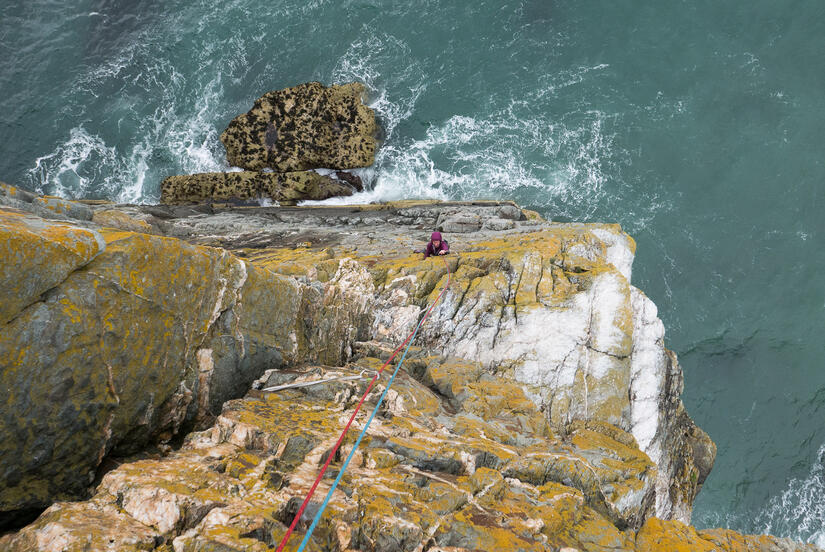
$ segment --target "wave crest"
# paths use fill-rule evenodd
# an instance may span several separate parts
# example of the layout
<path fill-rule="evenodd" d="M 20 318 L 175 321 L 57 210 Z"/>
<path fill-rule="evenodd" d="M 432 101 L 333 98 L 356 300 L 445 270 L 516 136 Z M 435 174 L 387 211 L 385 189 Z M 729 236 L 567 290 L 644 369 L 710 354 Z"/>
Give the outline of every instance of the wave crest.
<path fill-rule="evenodd" d="M 795 540 L 806 542 L 825 548 L 825 529 L 823 525 L 825 518 L 825 450 L 824 443 L 818 451 L 816 459 L 807 477 L 800 479 L 792 479 L 785 490 L 781 494 L 770 499 L 766 505 L 757 515 L 754 522 L 755 526 L 761 527 L 765 533 L 783 535 Z"/>

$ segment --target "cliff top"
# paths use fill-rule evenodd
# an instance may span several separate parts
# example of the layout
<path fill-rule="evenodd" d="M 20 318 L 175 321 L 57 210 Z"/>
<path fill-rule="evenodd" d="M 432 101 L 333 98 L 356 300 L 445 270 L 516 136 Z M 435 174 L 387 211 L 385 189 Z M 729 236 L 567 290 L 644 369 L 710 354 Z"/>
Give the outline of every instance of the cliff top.
<path fill-rule="evenodd" d="M 373 369 L 418 322 L 423 310 L 444 290 L 382 412 L 313 546 L 320 550 L 448 550 L 499 549 L 505 541 L 520 549 L 633 550 L 814 550 L 770 537 L 746 537 L 722 530 L 699 532 L 686 525 L 694 497 L 711 468 L 715 449 L 681 405 L 681 368 L 663 342 L 664 330 L 653 303 L 629 283 L 635 244 L 617 225 L 552 223 L 509 202 L 408 201 L 358 206 L 260 207 L 223 204 L 144 206 L 81 202 L 38 196 L 0 185 L 0 251 L 9 259 L 0 272 L 0 291 L 6 298 L 0 337 L 0 382 L 7 391 L 0 454 L 4 467 L 0 507 L 9 517 L 55 502 L 33 524 L 0 540 L 9 551 L 111 545 L 120 550 L 266 550 L 280 535 L 365 381 L 333 383 L 266 394 L 251 387 L 360 375 Z M 437 228 L 451 243 L 449 287 L 444 263 L 414 253 Z M 123 461 L 150 444 L 187 436 L 185 446 L 155 459 Z M 114 454 L 123 463 L 90 488 L 103 459 Z M 366 402 L 373 405 L 383 380 Z"/>

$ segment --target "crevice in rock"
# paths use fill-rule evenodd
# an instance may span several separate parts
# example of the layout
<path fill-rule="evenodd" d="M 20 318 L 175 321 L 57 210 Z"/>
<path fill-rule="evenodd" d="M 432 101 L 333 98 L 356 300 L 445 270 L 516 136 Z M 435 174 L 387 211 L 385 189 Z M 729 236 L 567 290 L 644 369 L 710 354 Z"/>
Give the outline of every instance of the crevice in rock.
<path fill-rule="evenodd" d="M 19 309 L 5 324 L 8 325 L 21 316 L 28 310 L 38 304 L 46 302 L 53 294 L 57 292 L 59 288 L 77 272 L 84 269 L 87 265 L 91 263 L 94 258 L 92 258 L 86 263 L 77 267 L 70 272 L 59 282 L 44 291 L 36 298 L 29 303 Z"/>
<path fill-rule="evenodd" d="M 589 350 L 600 354 L 614 358 L 618 360 L 625 360 L 630 358 L 631 354 L 623 355 L 619 355 L 606 351 L 601 350 L 594 347 L 586 344 L 582 344 Z"/>
<path fill-rule="evenodd" d="M 451 325 L 452 327 L 448 341 L 449 342 L 453 342 L 456 337 L 456 331 L 457 329 L 465 319 L 466 315 Z M 480 301 L 480 296 L 476 294 L 474 301 L 471 306 L 466 309 L 466 313 L 468 314 L 473 312 Z M 463 340 L 467 335 L 471 329 L 475 327 L 468 324 L 464 326 L 464 330 L 460 336 L 458 336 L 457 341 Z"/>
<path fill-rule="evenodd" d="M 507 305 L 506 304 L 502 306 L 501 305 L 500 309 L 495 332 L 493 337 L 492 344 L 492 348 L 495 349 L 501 328 L 502 321 L 505 315 Z"/>
<path fill-rule="evenodd" d="M 0 512 L 0 538 L 6 534 L 15 532 L 35 521 L 48 507 L 39 507 L 37 508 L 27 508 Z"/>
<path fill-rule="evenodd" d="M 544 276 L 544 259 L 540 255 L 539 260 L 539 270 L 540 268 L 539 276 L 536 283 L 535 294 L 535 300 L 538 304 L 539 300 L 539 292 L 541 283 Z"/>
<path fill-rule="evenodd" d="M 463 305 L 467 294 L 472 284 L 473 279 L 471 278 L 467 283 L 467 284 L 461 295 L 454 311 L 450 318 L 451 321 L 454 320 L 459 311 Z"/>
<path fill-rule="evenodd" d="M 510 298 L 512 302 L 513 308 L 513 314 L 516 326 L 518 323 L 518 317 L 517 298 L 518 292 L 521 286 L 522 281 L 525 268 L 523 263 L 520 270 L 519 274 L 518 279 L 515 286 L 515 290 L 510 294 Z"/>

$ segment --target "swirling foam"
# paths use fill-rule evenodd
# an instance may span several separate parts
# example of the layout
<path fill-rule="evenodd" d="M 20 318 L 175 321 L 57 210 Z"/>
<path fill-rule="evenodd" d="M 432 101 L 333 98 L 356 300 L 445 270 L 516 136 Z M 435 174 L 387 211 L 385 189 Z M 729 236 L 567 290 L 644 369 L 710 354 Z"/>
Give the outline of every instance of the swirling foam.
<path fill-rule="evenodd" d="M 69 198 L 111 194 L 118 194 L 119 190 L 107 185 L 100 189 L 100 180 L 110 180 L 108 175 L 123 169 L 115 149 L 107 145 L 99 136 L 90 134 L 82 125 L 71 129 L 69 138 L 51 153 L 36 159 L 35 165 L 29 172 L 31 178 L 38 183 L 36 189 L 42 193 L 49 192 L 60 196 Z"/>
<path fill-rule="evenodd" d="M 783 535 L 795 540 L 806 542 L 825 548 L 825 486 L 825 443 L 818 450 L 816 459 L 808 476 L 802 479 L 792 479 L 785 490 L 779 495 L 772 498 L 755 518 L 754 524 L 766 533 Z"/>
<path fill-rule="evenodd" d="M 464 199 L 510 197 L 536 208 L 552 208 L 554 215 L 590 217 L 606 194 L 605 185 L 616 172 L 617 156 L 614 151 L 612 132 L 606 130 L 614 117 L 598 110 L 575 111 L 553 121 L 545 110 L 546 103 L 558 91 L 575 84 L 608 66 L 599 65 L 557 75 L 556 80 L 522 98 L 511 99 L 506 107 L 483 116 L 456 114 L 441 122 L 432 123 L 420 139 L 399 133 L 399 126 L 415 113 L 416 105 L 429 86 L 424 69 L 413 61 L 400 67 L 386 60 L 410 59 L 407 46 L 395 37 L 377 34 L 354 43 L 335 66 L 334 82 L 363 81 L 371 91 L 370 105 L 375 111 L 384 131 L 385 141 L 379 150 L 373 168 L 357 170 L 370 189 L 347 198 L 336 198 L 319 203 L 335 204 L 393 200 L 404 198 Z M 389 80 L 404 84 L 393 87 L 402 94 L 392 97 L 384 84 Z M 382 66 L 392 68 L 393 75 L 381 74 Z"/>
<path fill-rule="evenodd" d="M 98 197 L 129 203 L 154 202 L 158 199 L 158 182 L 171 174 L 227 170 L 215 121 L 222 116 L 221 110 L 226 109 L 220 67 L 213 73 L 199 73 L 192 81 L 180 73 L 171 54 L 159 55 L 154 45 L 163 40 L 163 29 L 145 28 L 104 62 L 79 75 L 71 87 L 60 113 L 72 120 L 88 118 L 95 121 L 96 132 L 90 132 L 83 123 L 71 129 L 68 137 L 49 153 L 38 158 L 28 174 L 32 187 L 40 193 L 51 193 L 71 198 Z M 206 65 L 218 48 L 230 46 L 205 40 L 203 46 L 195 49 L 198 58 Z M 146 103 L 149 98 L 154 106 Z"/>

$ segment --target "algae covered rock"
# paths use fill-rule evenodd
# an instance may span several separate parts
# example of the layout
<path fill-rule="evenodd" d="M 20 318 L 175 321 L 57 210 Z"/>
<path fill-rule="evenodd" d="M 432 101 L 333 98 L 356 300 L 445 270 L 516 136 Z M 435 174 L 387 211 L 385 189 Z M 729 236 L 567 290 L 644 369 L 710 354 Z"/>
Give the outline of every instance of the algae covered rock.
<path fill-rule="evenodd" d="M 249 112 L 234 119 L 221 136 L 230 164 L 248 170 L 242 172 L 206 173 L 167 177 L 161 184 L 161 203 L 168 204 L 222 200 L 255 200 L 267 198 L 285 205 L 293 205 L 302 200 L 321 200 L 338 196 L 348 196 L 364 189 L 360 177 L 338 170 L 333 178 L 307 169 L 345 169 L 370 166 L 374 160 L 376 145 L 376 123 L 373 111 L 362 103 L 365 90 L 363 85 L 355 83 L 325 87 L 316 81 L 278 91 L 269 92 L 257 100 Z M 261 172 L 268 168 L 277 172 Z"/>
<path fill-rule="evenodd" d="M 270 92 L 259 98 L 248 113 L 235 117 L 220 137 L 226 149 L 229 164 L 251 170 L 259 170 L 268 167 L 280 172 L 295 171 L 318 168 L 346 169 L 369 166 L 373 163 L 376 146 L 376 126 L 374 112 L 363 104 L 364 85 L 356 83 L 326 87 L 316 81 L 281 90 Z"/>
<path fill-rule="evenodd" d="M 255 200 L 266 198 L 285 204 L 294 204 L 299 201 L 308 200 L 323 200 L 331 197 L 352 195 L 355 190 L 349 183 L 310 171 L 299 171 L 280 173 L 271 173 L 244 171 L 223 173 L 204 173 L 166 177 L 161 184 L 161 203 L 168 204 L 221 200 Z"/>

